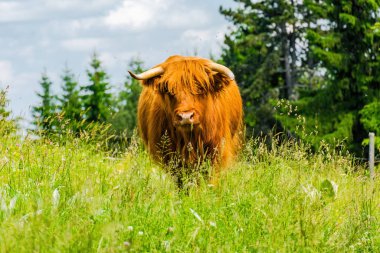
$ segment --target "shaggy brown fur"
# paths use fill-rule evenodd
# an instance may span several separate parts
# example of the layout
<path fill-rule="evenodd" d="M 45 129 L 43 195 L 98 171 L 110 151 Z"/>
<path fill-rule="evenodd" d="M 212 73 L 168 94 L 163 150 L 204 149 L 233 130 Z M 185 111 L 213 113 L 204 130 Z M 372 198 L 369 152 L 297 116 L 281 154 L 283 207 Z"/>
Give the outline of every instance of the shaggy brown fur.
<path fill-rule="evenodd" d="M 138 111 L 138 127 L 143 140 L 149 151 L 156 160 L 167 162 L 171 159 L 171 154 L 179 154 L 184 166 L 193 166 L 206 159 L 210 159 L 214 165 L 216 164 L 217 171 L 226 166 L 232 161 L 241 143 L 242 129 L 242 101 L 236 82 L 223 74 L 211 70 L 209 66 L 211 60 L 195 57 L 172 56 L 157 66 L 161 66 L 165 71 L 162 75 L 142 81 L 143 89 L 139 100 Z M 194 111 L 194 116 L 198 124 L 186 127 L 182 127 L 175 124 L 177 112 Z M 165 151 L 160 143 L 165 134 L 171 142 Z"/>

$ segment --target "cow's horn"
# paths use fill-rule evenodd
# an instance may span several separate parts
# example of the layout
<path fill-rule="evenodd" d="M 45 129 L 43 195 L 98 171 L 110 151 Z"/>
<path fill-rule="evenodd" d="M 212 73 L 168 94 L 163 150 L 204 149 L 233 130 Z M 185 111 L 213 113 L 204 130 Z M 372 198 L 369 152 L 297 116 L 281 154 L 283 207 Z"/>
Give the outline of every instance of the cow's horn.
<path fill-rule="evenodd" d="M 156 67 L 139 74 L 134 74 L 133 72 L 129 71 L 128 71 L 131 76 L 135 79 L 140 80 L 146 80 L 155 77 L 164 73 L 164 69 L 161 67 Z"/>
<path fill-rule="evenodd" d="M 235 78 L 235 77 L 232 71 L 228 68 L 220 64 L 219 64 L 212 62 L 210 66 L 211 69 L 218 72 L 226 75 L 232 80 L 236 79 Z"/>

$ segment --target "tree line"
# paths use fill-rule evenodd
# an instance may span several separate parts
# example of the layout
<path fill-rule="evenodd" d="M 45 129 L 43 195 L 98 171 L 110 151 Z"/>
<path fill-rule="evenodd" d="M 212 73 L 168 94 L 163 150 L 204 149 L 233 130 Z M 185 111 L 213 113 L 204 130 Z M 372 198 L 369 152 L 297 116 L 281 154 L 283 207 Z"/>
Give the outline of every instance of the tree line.
<path fill-rule="evenodd" d="M 292 136 L 305 140 L 317 149 L 322 141 L 332 144 L 343 141 L 348 149 L 361 156 L 369 131 L 375 132 L 380 137 L 380 25 L 379 21 L 380 9 L 380 0 L 268 0 L 262 1 L 234 0 L 238 6 L 233 8 L 220 7 L 219 11 L 232 25 L 230 31 L 225 37 L 219 62 L 229 67 L 235 74 L 243 98 L 247 135 L 271 134 L 275 131 L 284 131 Z M 120 133 L 127 129 L 130 133 L 136 126 L 136 108 L 141 86 L 127 75 L 123 91 L 116 95 L 110 92 L 109 78 L 95 53 L 87 70 L 88 84 L 79 85 L 74 76 L 67 68 L 62 75 L 62 94 L 58 96 L 51 93 L 52 84 L 46 73 L 42 75 L 40 83 L 43 91 L 37 95 L 41 98 L 41 104 L 33 108 L 34 124 L 40 129 L 58 132 L 64 121 L 70 122 L 67 126 L 75 132 L 80 131 L 82 127 L 91 122 L 109 123 L 116 132 Z M 142 72 L 142 61 L 131 61 L 130 69 L 136 72 Z"/>
<path fill-rule="evenodd" d="M 239 5 L 235 8 L 220 8 L 220 13 L 233 24 L 232 30 L 225 38 L 221 62 L 232 69 L 241 88 L 245 109 L 245 120 L 248 129 L 256 133 L 269 133 L 275 128 L 307 141 L 316 149 L 322 141 L 330 143 L 344 141 L 348 149 L 362 156 L 363 147 L 370 131 L 380 135 L 380 53 L 379 49 L 380 27 L 379 22 L 380 0 L 271 0 L 261 1 L 233 0 Z M 380 141 L 377 142 L 380 150 Z"/>
<path fill-rule="evenodd" d="M 137 124 L 136 116 L 137 112 L 137 102 L 141 88 L 139 83 L 127 75 L 121 91 L 114 95 L 111 91 L 112 86 L 109 75 L 107 74 L 99 57 L 94 53 L 91 59 L 89 68 L 85 71 L 88 79 L 86 84 L 80 84 L 75 76 L 67 66 L 61 76 L 61 90 L 58 95 L 52 92 L 52 88 L 53 84 L 46 71 L 41 75 L 40 84 L 42 91 L 37 93 L 40 99 L 40 103 L 32 108 L 33 124 L 36 130 L 43 134 L 58 134 L 69 131 L 74 134 L 78 134 L 92 124 L 97 123 L 111 126 L 111 130 L 117 135 L 121 135 L 126 134 L 130 136 Z M 129 64 L 129 68 L 137 73 L 142 71 L 142 61 L 136 59 L 132 59 Z"/>

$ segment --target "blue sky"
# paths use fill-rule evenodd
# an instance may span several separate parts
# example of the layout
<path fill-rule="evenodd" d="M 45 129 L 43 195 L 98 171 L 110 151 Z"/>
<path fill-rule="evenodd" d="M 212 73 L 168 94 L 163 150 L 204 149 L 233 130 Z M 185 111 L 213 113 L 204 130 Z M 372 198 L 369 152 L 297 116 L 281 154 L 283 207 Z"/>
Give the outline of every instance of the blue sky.
<path fill-rule="evenodd" d="M 145 67 L 150 67 L 165 60 L 169 56 L 174 54 L 193 55 L 195 51 L 201 57 L 209 57 L 210 53 L 219 56 L 224 36 L 230 25 L 218 11 L 220 5 L 226 7 L 234 5 L 233 0 L 47 0 L 0 0 L 0 88 L 9 87 L 8 94 L 10 101 L 10 108 L 15 115 L 30 120 L 30 113 L 31 107 L 39 102 L 36 92 L 40 90 L 39 82 L 41 73 L 45 70 L 53 82 L 55 92 L 59 92 L 61 83 L 60 76 L 66 65 L 71 69 L 81 83 L 86 83 L 86 71 L 93 51 L 97 52 L 111 78 L 115 91 L 120 87 L 127 73 L 128 62 L 133 58 L 138 57 L 145 62 Z"/>

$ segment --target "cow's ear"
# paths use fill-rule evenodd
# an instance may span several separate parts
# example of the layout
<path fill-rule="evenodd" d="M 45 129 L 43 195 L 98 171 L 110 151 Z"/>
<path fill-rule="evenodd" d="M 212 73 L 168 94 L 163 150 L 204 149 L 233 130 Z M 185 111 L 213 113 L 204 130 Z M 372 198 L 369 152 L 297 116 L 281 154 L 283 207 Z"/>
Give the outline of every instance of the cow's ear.
<path fill-rule="evenodd" d="M 233 79 L 232 79 L 226 75 L 225 74 L 213 71 L 212 73 L 214 82 L 213 81 L 214 89 L 217 91 L 221 90 L 225 87 L 229 85 L 232 80 L 233 82 Z"/>
<path fill-rule="evenodd" d="M 141 83 L 143 86 L 153 87 L 157 86 L 154 84 L 158 83 L 155 81 L 160 78 L 158 77 L 153 77 L 155 78 L 145 79 L 147 80 L 142 80 Z"/>

